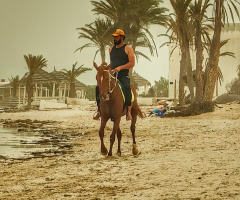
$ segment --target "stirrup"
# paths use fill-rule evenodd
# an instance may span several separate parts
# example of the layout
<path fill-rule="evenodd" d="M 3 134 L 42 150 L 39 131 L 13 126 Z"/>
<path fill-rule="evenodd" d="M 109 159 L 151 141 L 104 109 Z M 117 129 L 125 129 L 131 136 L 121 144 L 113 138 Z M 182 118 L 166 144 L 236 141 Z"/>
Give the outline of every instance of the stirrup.
<path fill-rule="evenodd" d="M 132 117 L 130 111 L 127 111 L 127 115 L 126 119 L 127 121 L 132 120 Z M 128 115 L 130 115 L 130 119 L 127 119 Z"/>
<path fill-rule="evenodd" d="M 101 116 L 99 112 L 98 111 L 93 114 L 93 119 L 96 120 L 100 120 L 100 116 Z"/>

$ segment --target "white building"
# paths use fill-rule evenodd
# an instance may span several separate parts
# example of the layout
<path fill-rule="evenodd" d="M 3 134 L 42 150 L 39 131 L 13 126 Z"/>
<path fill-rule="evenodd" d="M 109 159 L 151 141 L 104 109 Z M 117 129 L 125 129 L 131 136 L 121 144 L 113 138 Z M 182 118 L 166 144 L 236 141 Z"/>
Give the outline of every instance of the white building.
<path fill-rule="evenodd" d="M 240 63 L 240 24 L 235 24 L 235 26 L 232 24 L 228 25 L 230 26 L 226 25 L 224 29 L 222 29 L 221 38 L 221 40 L 225 40 L 230 39 L 227 44 L 223 47 L 221 48 L 220 52 L 231 52 L 235 53 L 235 58 L 228 56 L 224 56 L 219 58 L 219 66 L 222 72 L 223 76 L 224 79 L 222 84 L 217 84 L 218 91 L 218 95 L 220 95 L 227 92 L 226 86 L 235 78 L 237 77 L 237 67 Z M 174 97 L 178 98 L 179 73 L 180 71 L 180 61 L 181 55 L 179 49 L 176 48 L 173 53 L 171 57 L 169 59 L 169 98 L 174 98 Z M 193 70 L 196 69 L 195 62 L 195 54 L 194 50 L 190 53 L 192 53 L 192 60 Z M 170 45 L 169 48 L 170 53 L 175 45 Z M 205 51 L 204 54 L 204 60 L 208 57 Z M 188 87 L 185 87 L 185 89 L 188 93 Z M 214 96 L 216 96 L 216 90 L 217 92 L 216 88 L 215 91 Z"/>

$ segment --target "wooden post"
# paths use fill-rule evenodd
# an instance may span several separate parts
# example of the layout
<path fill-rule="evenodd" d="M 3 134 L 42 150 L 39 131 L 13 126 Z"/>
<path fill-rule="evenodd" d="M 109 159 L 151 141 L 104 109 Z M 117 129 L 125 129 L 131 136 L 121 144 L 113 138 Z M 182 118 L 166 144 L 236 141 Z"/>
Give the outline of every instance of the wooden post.
<path fill-rule="evenodd" d="M 23 105 L 25 105 L 25 101 L 26 93 L 26 86 L 24 86 L 23 99 Z"/>
<path fill-rule="evenodd" d="M 66 84 L 65 82 L 64 91 L 64 96 L 63 94 L 65 100 L 66 94 Z"/>
<path fill-rule="evenodd" d="M 35 85 L 35 99 L 37 96 L 37 82 Z"/>
<path fill-rule="evenodd" d="M 147 95 L 147 91 L 148 93 L 147 88 L 147 84 L 145 84 L 144 87 L 144 91 L 145 95 Z"/>
<path fill-rule="evenodd" d="M 55 95 L 55 83 L 53 83 L 53 91 L 52 96 L 54 99 Z"/>
<path fill-rule="evenodd" d="M 174 85 L 174 100 L 175 102 L 177 98 L 176 97 L 176 91 L 177 89 L 176 84 L 176 80 L 175 78 Z"/>
<path fill-rule="evenodd" d="M 21 102 L 20 100 L 21 96 L 21 87 L 19 83 L 19 106 Z"/>
<path fill-rule="evenodd" d="M 43 84 L 41 82 L 40 89 L 40 97 L 44 96 L 43 95 Z"/>
<path fill-rule="evenodd" d="M 59 96 L 60 100 L 62 96 L 61 83 L 62 82 L 59 82 Z"/>

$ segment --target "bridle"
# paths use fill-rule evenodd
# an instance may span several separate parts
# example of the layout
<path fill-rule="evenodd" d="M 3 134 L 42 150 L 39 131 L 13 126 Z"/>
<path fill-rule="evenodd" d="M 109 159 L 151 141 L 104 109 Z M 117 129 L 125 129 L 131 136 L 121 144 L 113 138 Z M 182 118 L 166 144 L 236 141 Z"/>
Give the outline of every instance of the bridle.
<path fill-rule="evenodd" d="M 103 64 L 99 67 L 97 66 L 95 62 L 94 61 L 94 66 L 98 72 L 100 77 L 98 78 L 96 77 L 98 81 L 103 75 L 102 73 L 107 72 L 108 72 L 108 78 L 109 76 L 108 82 L 109 86 L 108 84 L 108 90 L 107 94 L 105 94 L 103 99 L 107 100 L 107 102 L 110 98 L 110 96 L 113 92 L 117 85 L 118 81 L 118 72 L 116 72 L 116 76 L 112 75 L 114 74 L 114 71 L 110 69 L 108 65 L 101 63 Z M 115 79 L 115 83 L 112 89 L 111 87 L 111 83 L 112 79 Z M 102 82 L 102 77 L 101 79 Z"/>
<path fill-rule="evenodd" d="M 105 70 L 103 71 L 108 72 L 109 78 L 109 89 L 108 93 L 111 94 L 113 92 L 117 85 L 118 79 L 117 80 L 118 75 L 118 71 L 116 74 L 116 77 L 111 74 L 110 71 L 111 70 Z M 115 83 L 113 88 L 111 90 L 111 79 L 115 79 Z"/>

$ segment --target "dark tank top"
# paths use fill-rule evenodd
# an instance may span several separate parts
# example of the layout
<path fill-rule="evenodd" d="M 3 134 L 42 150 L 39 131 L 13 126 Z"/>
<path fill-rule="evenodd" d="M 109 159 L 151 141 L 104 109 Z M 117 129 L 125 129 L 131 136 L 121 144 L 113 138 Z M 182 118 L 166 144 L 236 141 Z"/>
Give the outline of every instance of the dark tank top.
<path fill-rule="evenodd" d="M 125 49 L 126 44 L 125 43 L 122 47 L 118 48 L 116 48 L 116 45 L 114 45 L 110 53 L 111 69 L 114 69 L 119 66 L 124 65 L 129 62 L 128 55 L 126 54 Z M 129 69 L 122 69 L 124 70 L 120 70 L 118 74 L 118 77 L 127 76 L 128 76 Z"/>

